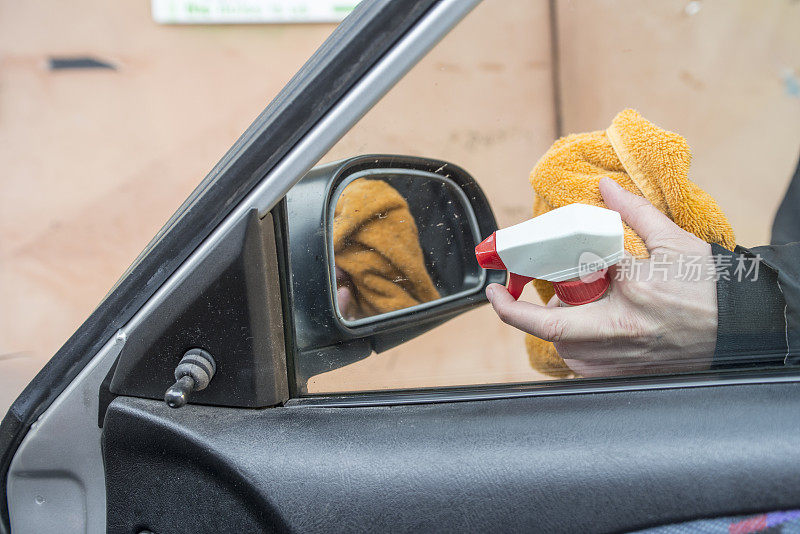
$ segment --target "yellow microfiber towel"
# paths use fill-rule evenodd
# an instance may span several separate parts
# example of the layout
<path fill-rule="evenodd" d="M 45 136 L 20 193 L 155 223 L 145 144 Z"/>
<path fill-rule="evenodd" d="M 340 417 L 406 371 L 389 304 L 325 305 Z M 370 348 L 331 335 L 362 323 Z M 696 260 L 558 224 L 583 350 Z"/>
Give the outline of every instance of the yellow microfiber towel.
<path fill-rule="evenodd" d="M 683 229 L 710 243 L 717 243 L 731 250 L 735 245 L 734 232 L 715 200 L 690 180 L 688 174 L 691 161 L 691 151 L 685 139 L 678 134 L 664 130 L 646 120 L 636 110 L 628 109 L 617 114 L 608 130 L 569 135 L 556 141 L 537 163 L 529 177 L 535 193 L 533 213 L 534 217 L 574 202 L 605 207 L 599 189 L 599 182 L 602 177 L 610 177 L 627 190 L 644 197 Z M 526 345 L 532 367 L 555 377 L 570 377 L 572 373 L 551 343 L 527 334 Z M 625 250 L 636 258 L 647 258 L 649 254 L 643 240 L 625 224 Z M 534 286 L 545 303 L 555 294 L 551 282 L 534 279 Z"/>
<path fill-rule="evenodd" d="M 439 298 L 439 294 L 426 269 L 420 244 L 418 230 L 406 201 L 393 187 L 384 181 L 361 178 L 348 185 L 338 198 L 334 213 L 333 228 L 334 257 L 336 266 L 349 275 L 356 307 L 355 318 L 366 317 L 401 309 Z"/>

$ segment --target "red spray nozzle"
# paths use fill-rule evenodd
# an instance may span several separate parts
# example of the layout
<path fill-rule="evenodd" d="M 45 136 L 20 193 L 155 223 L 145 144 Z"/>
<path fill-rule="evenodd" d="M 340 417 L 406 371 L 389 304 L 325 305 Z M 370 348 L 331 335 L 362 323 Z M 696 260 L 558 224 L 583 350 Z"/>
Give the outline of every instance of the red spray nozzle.
<path fill-rule="evenodd" d="M 485 269 L 507 270 L 506 266 L 500 257 L 496 249 L 496 232 L 493 233 L 478 245 L 475 249 L 476 258 L 480 266 Z M 509 284 L 508 289 L 515 299 L 519 298 L 526 284 L 530 282 L 532 278 L 519 275 L 515 273 L 509 273 Z"/>
<path fill-rule="evenodd" d="M 475 252 L 477 260 L 480 266 L 485 269 L 490 269 L 505 270 L 507 269 L 497 252 L 496 247 L 496 234 L 494 231 L 491 235 L 475 247 Z"/>

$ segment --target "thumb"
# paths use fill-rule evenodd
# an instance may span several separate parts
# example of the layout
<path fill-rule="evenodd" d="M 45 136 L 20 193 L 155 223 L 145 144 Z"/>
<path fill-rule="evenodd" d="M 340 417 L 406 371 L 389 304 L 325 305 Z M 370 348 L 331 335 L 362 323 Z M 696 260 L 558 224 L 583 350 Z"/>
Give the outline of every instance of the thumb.
<path fill-rule="evenodd" d="M 503 285 L 491 284 L 486 289 L 487 297 L 498 316 L 505 323 L 547 341 L 557 342 L 576 341 L 594 341 L 602 338 L 602 332 L 607 331 L 598 319 L 609 315 L 599 312 L 598 306 L 603 306 L 602 301 L 581 306 L 566 308 L 556 306 L 557 300 L 545 307 L 514 299 Z"/>
<path fill-rule="evenodd" d="M 630 226 L 643 240 L 650 251 L 659 247 L 664 238 L 672 237 L 676 232 L 682 231 L 675 223 L 643 197 L 632 193 L 624 189 L 611 178 L 603 177 L 599 182 L 600 191 L 607 206 L 611 209 L 620 213 L 622 220 Z"/>

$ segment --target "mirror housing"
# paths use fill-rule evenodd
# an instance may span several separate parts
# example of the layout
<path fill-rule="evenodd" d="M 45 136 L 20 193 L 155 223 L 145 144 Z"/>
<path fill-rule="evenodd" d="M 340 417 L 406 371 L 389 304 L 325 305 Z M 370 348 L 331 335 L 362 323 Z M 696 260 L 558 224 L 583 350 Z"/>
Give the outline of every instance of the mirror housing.
<path fill-rule="evenodd" d="M 485 288 L 491 283 L 505 284 L 506 272 L 462 269 L 466 276 L 476 276 L 473 287 L 433 301 L 355 321 L 348 321 L 340 315 L 337 304 L 332 229 L 333 212 L 338 195 L 347 184 L 360 177 L 379 178 L 395 175 L 412 175 L 446 182 L 458 190 L 465 212 L 469 215 L 472 234 L 457 245 L 465 249 L 463 257 L 476 264 L 474 248 L 483 237 L 497 230 L 495 217 L 484 194 L 473 178 L 461 168 L 447 162 L 425 158 L 391 155 L 363 155 L 324 165 L 313 169 L 290 190 L 286 197 L 287 220 L 289 304 L 294 323 L 294 366 L 297 391 L 305 392 L 308 378 L 350 364 L 367 357 L 373 352 L 382 352 L 407 341 L 486 301 Z M 415 195 L 414 188 L 407 188 L 403 194 Z M 425 202 L 424 198 L 412 199 L 408 203 Z M 425 195 L 421 188 L 417 195 Z"/>

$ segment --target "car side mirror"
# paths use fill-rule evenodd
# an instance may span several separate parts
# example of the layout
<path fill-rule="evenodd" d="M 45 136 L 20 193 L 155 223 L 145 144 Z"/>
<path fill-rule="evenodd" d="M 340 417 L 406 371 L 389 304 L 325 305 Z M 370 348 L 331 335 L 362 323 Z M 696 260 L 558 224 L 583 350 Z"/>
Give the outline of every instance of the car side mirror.
<path fill-rule="evenodd" d="M 290 291 L 290 306 L 295 328 L 295 373 L 298 391 L 304 392 L 309 377 L 340 367 L 401 344 L 486 301 L 484 291 L 489 283 L 505 283 L 506 272 L 482 270 L 475 259 L 474 246 L 497 229 L 495 217 L 481 189 L 465 170 L 444 161 L 407 156 L 366 155 L 313 168 L 286 196 Z"/>

